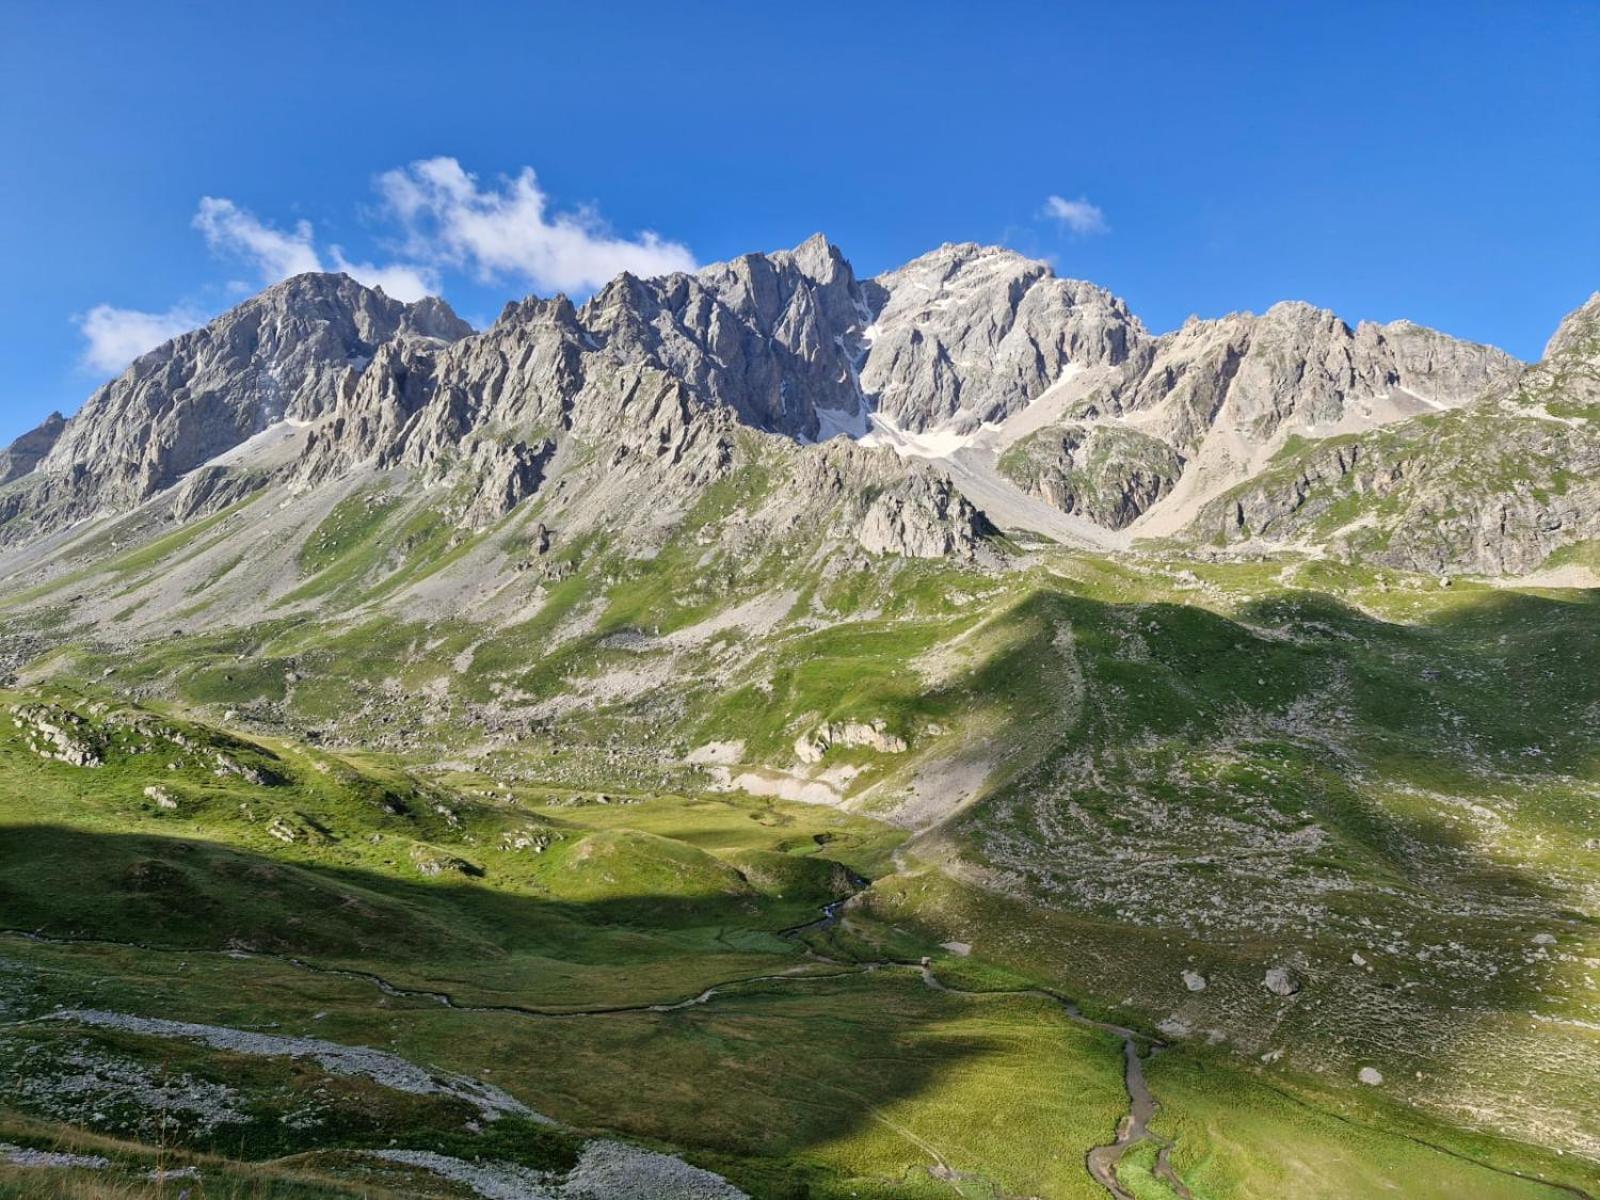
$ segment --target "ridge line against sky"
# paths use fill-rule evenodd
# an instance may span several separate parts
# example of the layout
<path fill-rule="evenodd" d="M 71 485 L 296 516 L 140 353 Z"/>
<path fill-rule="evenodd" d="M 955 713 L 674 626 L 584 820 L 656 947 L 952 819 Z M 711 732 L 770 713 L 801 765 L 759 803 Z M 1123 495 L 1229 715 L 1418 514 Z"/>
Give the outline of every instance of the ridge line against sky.
<path fill-rule="evenodd" d="M 398 257 L 383 263 L 351 261 L 339 244 L 320 249 L 312 223 L 304 218 L 283 229 L 224 197 L 202 196 L 191 223 L 218 258 L 247 268 L 254 283 L 231 279 L 223 289 L 235 299 L 305 272 L 342 272 L 405 303 L 444 293 L 446 273 L 492 286 L 581 296 L 596 290 L 625 271 L 644 277 L 694 271 L 701 265 L 687 247 L 646 229 L 633 238 L 612 233 L 595 207 L 554 212 L 531 166 L 487 187 L 452 157 L 440 156 L 381 173 L 375 182 L 383 212 L 400 230 L 390 246 Z M 82 359 L 87 370 L 117 374 L 138 356 L 217 315 L 186 299 L 158 312 L 99 303 L 76 321 L 86 341 Z M 1109 232 L 1103 212 L 1085 197 L 1072 201 L 1050 194 L 1038 216 L 1081 238 Z"/>
<path fill-rule="evenodd" d="M 1333 309 L 1348 321 L 1408 318 L 1533 359 L 1561 316 L 1600 288 L 1600 71 L 1600 4 L 1349 6 L 1316 19 L 1271 5 L 991 5 L 979 19 L 963 4 L 815 5 L 800 13 L 709 2 L 685 11 L 628 3 L 608 7 L 606 21 L 565 6 L 480 4 L 446 21 L 420 3 L 285 4 L 198 22 L 188 7 L 161 2 L 126 10 L 25 0 L 0 12 L 0 118 L 13 166 L 0 190 L 0 252 L 14 285 L 0 294 L 0 349 L 9 382 L 0 404 L 0 445 L 58 408 L 68 413 L 134 354 L 300 269 L 343 270 L 404 300 L 439 291 L 475 326 L 527 292 L 587 294 L 624 268 L 643 275 L 790 245 L 820 229 L 868 276 L 952 240 L 1003 244 L 1121 294 L 1153 330 L 1296 298 Z"/>

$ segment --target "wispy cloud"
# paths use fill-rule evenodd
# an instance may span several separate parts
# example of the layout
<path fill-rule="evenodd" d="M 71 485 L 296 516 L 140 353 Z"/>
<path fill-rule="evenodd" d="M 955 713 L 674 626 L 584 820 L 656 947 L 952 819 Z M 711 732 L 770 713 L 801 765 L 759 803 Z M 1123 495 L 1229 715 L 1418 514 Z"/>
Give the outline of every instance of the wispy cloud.
<path fill-rule="evenodd" d="M 402 263 L 382 265 L 348 260 L 339 246 L 333 246 L 330 251 L 332 270 L 344 273 L 369 287 L 380 287 L 388 296 L 409 304 L 428 295 L 438 295 L 441 290 L 438 272 L 429 267 Z"/>
<path fill-rule="evenodd" d="M 389 296 L 408 303 L 439 291 L 438 273 L 429 267 L 402 263 L 381 265 L 349 259 L 339 245 L 330 247 L 325 257 L 317 248 L 312 224 L 302 219 L 287 231 L 274 227 L 229 199 L 208 196 L 202 198 L 192 223 L 215 252 L 244 260 L 254 266 L 263 282 L 270 284 L 297 274 L 327 270 L 341 271 L 369 286 L 381 287 Z"/>
<path fill-rule="evenodd" d="M 75 319 L 86 341 L 82 362 L 87 369 L 102 373 L 118 373 L 136 358 L 176 336 L 194 328 L 204 320 L 204 315 L 183 305 L 164 312 L 153 313 L 101 304 Z"/>
<path fill-rule="evenodd" d="M 252 263 L 266 283 L 274 283 L 293 275 L 322 270 L 320 258 L 314 247 L 312 225 L 303 219 L 288 233 L 261 221 L 229 199 L 206 196 L 201 199 L 192 223 L 215 252 L 240 257 Z"/>
<path fill-rule="evenodd" d="M 404 228 L 407 257 L 469 272 L 486 281 L 509 277 L 527 282 L 540 290 L 589 291 L 626 270 L 647 277 L 694 268 L 697 262 L 687 247 L 647 230 L 632 238 L 616 236 L 591 207 L 554 213 L 532 167 L 494 186 L 484 186 L 453 157 L 436 157 L 383 173 L 377 184 L 390 212 Z"/>
<path fill-rule="evenodd" d="M 506 279 L 544 291 L 588 292 L 626 270 L 645 277 L 695 268 L 697 262 L 687 247 L 646 230 L 632 237 L 618 236 L 590 206 L 555 212 L 533 169 L 525 167 L 516 176 L 485 186 L 453 157 L 436 157 L 385 172 L 375 181 L 385 217 L 396 227 L 389 243 L 398 260 L 378 263 L 350 258 L 339 245 L 319 244 L 312 222 L 302 219 L 286 227 L 273 224 L 227 197 L 203 196 L 191 221 L 215 254 L 247 265 L 259 281 L 269 285 L 304 272 L 341 271 L 406 303 L 439 293 L 446 272 L 463 272 L 485 282 Z M 101 304 L 75 319 L 85 339 L 83 365 L 99 372 L 118 372 L 140 354 L 201 323 L 208 315 L 187 304 L 155 313 Z M 234 279 L 221 287 L 226 294 L 243 295 L 252 286 Z"/>
<path fill-rule="evenodd" d="M 1055 219 L 1074 234 L 1084 236 L 1107 233 L 1109 228 L 1102 209 L 1092 203 L 1085 197 L 1080 196 L 1077 200 L 1069 200 L 1057 195 L 1050 195 L 1045 204 L 1042 215 Z"/>

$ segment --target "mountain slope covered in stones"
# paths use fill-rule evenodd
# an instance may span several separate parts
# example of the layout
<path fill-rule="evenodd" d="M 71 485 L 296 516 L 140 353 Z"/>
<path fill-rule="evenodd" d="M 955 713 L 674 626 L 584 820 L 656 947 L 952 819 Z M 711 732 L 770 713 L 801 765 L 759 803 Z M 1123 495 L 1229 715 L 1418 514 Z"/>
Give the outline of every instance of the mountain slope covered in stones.
<path fill-rule="evenodd" d="M 1422 417 L 1386 428 L 1286 446 L 1265 471 L 1210 503 L 1195 521 L 1195 531 L 1229 542 L 1297 542 L 1324 545 L 1339 554 L 1424 571 L 1523 576 L 1542 567 L 1592 567 L 1600 525 L 1595 478 L 1600 456 L 1595 420 L 1600 414 L 1600 299 L 1599 295 L 1564 320 L 1539 363 L 1458 410 Z"/>
<path fill-rule="evenodd" d="M 1331 314 L 1302 304 L 1278 305 L 1263 316 L 1235 315 L 1154 338 L 1114 295 L 1003 250 L 950 245 L 873 280 L 859 281 L 840 251 L 818 236 L 798 247 L 652 281 L 622 276 L 578 310 L 561 299 L 511 305 L 491 329 L 473 336 L 439 300 L 403 307 L 343 277 L 303 277 L 274 288 L 206 327 L 143 358 L 58 431 L 42 426 L 7 454 L 11 483 L 0 495 L 6 540 L 21 540 L 91 516 L 128 510 L 281 422 L 309 429 L 285 473 L 300 486 L 343 475 L 365 462 L 417 470 L 471 489 L 458 514 L 468 527 L 502 515 L 562 468 L 562 444 L 613 437 L 598 470 L 667 458 L 668 490 L 691 492 L 719 468 L 733 425 L 805 444 L 843 432 L 933 462 L 961 460 L 1014 500 L 1084 517 L 1084 532 L 1171 534 L 1191 530 L 1203 504 L 1263 470 L 1290 439 L 1325 441 L 1463 405 L 1514 382 L 1523 368 L 1507 355 L 1405 323 L 1348 327 Z M 1002 498 L 991 518 L 1023 526 Z M 237 498 L 235 479 L 217 495 Z"/>
<path fill-rule="evenodd" d="M 472 332 L 437 299 L 406 306 L 340 276 L 298 276 L 141 359 L 67 420 L 47 422 L 0 456 L 0 1079 L 0 1185 L 161 1195 L 160 1171 L 199 1175 L 207 1195 L 635 1197 L 1564 1197 L 1600 1195 L 1600 909 L 1593 714 L 1600 710 L 1590 450 L 1598 300 L 1572 315 L 1535 366 L 1407 323 L 1351 326 L 1303 303 L 1150 333 L 1116 296 L 1007 251 L 955 244 L 870 280 L 818 238 L 681 276 L 616 279 L 585 303 L 527 298 Z"/>

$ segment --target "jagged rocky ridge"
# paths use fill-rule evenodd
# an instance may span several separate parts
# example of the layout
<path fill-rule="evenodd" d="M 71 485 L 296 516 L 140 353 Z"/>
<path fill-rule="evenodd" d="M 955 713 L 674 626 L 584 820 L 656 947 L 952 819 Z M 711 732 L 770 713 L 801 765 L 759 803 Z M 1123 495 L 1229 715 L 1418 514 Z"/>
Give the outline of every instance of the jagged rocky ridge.
<path fill-rule="evenodd" d="M 817 235 L 796 248 L 649 280 L 622 275 L 579 308 L 562 297 L 511 303 L 491 328 L 475 335 L 439 300 L 405 306 L 342 276 L 298 276 L 143 357 L 66 422 L 41 426 L 0 456 L 0 542 L 17 543 L 94 515 L 127 511 L 171 490 L 169 513 L 180 521 L 215 510 L 276 479 L 301 493 L 370 466 L 447 489 L 440 501 L 463 529 L 482 529 L 537 494 L 581 527 L 662 525 L 748 458 L 741 440 L 754 436 L 800 464 L 771 512 L 775 532 L 816 499 L 797 481 L 829 478 L 828 496 L 846 504 L 857 540 L 879 553 L 974 554 L 985 520 L 938 469 L 938 457 L 954 453 L 995 481 L 1105 529 L 1222 541 L 1308 538 L 1321 480 L 1353 478 L 1362 489 L 1386 488 L 1389 432 L 1516 388 L 1525 368 L 1506 354 L 1406 323 L 1346 325 L 1331 313 L 1298 303 L 1186 325 L 1153 337 L 1116 296 L 1004 249 L 950 244 L 873 280 L 858 280 L 840 250 Z M 1563 508 L 1557 536 L 1524 536 L 1520 523 L 1553 519 L 1519 502 L 1500 506 L 1505 528 L 1382 553 L 1430 569 L 1528 570 L 1538 554 L 1587 533 L 1580 513 Z M 305 427 L 304 437 L 265 469 L 239 447 L 283 423 Z M 902 453 L 806 447 L 841 431 Z M 1300 475 L 1285 483 L 1276 456 L 1297 453 L 1310 446 Z M 1368 465 L 1352 476 L 1352 454 Z"/>
<path fill-rule="evenodd" d="M 52 412 L 40 425 L 22 435 L 0 453 L 0 485 L 4 485 L 33 471 L 55 445 L 66 425 L 66 420 L 60 412 Z"/>
<path fill-rule="evenodd" d="M 1203 508 L 1196 530 L 1231 543 L 1267 545 L 1297 542 L 1329 547 L 1334 553 L 1422 571 L 1522 574 L 1542 566 L 1558 551 L 1600 538 L 1600 297 L 1600 292 L 1562 322 L 1541 362 L 1467 406 L 1363 433 L 1292 447 L 1266 471 Z"/>
<path fill-rule="evenodd" d="M 44 532 L 98 513 L 123 511 L 174 485 L 187 473 L 281 420 L 314 420 L 351 389 L 380 345 L 411 339 L 440 344 L 471 332 L 441 300 L 429 298 L 407 306 L 341 275 L 300 275 L 259 294 L 199 329 L 175 338 L 136 360 L 123 374 L 95 392 L 11 491 L 0 497 L 0 520 L 22 526 L 6 533 Z M 19 459 L 16 445 L 7 456 Z"/>

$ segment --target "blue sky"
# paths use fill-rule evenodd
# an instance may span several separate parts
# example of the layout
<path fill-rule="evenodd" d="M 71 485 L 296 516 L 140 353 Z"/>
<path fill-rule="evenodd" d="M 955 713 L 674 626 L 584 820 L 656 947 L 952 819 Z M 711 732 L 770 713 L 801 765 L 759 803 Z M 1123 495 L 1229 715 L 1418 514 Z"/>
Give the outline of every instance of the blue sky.
<path fill-rule="evenodd" d="M 121 359 L 151 338 L 219 311 L 285 270 L 346 265 L 401 290 L 433 284 L 474 324 L 494 317 L 506 299 L 559 286 L 581 293 L 612 267 L 706 262 L 827 232 L 866 275 L 951 240 L 1004 243 L 1120 292 L 1153 329 L 1293 297 L 1332 307 L 1348 320 L 1407 317 L 1534 357 L 1559 318 L 1600 286 L 1600 4 L 1171 4 L 544 4 L 278 3 L 248 6 L 10 1 L 0 11 L 0 257 L 7 285 L 0 292 L 0 440 L 30 427 L 54 407 L 71 413 Z"/>

